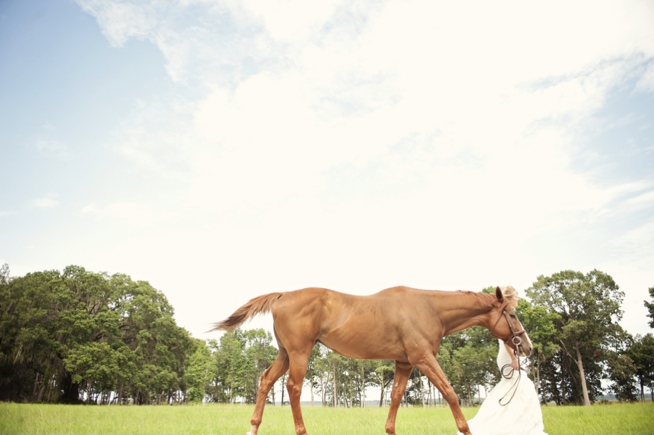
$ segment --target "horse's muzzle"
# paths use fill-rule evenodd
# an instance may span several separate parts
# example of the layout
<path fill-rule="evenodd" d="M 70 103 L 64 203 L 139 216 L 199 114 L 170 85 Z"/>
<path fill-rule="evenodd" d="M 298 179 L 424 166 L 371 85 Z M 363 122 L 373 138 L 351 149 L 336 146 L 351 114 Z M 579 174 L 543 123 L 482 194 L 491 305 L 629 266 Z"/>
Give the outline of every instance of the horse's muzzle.
<path fill-rule="evenodd" d="M 519 349 L 521 356 L 525 357 L 529 357 L 531 356 L 533 352 L 533 348 L 530 342 L 526 343 L 517 335 L 515 335 L 512 339 L 512 341 L 517 350 Z"/>

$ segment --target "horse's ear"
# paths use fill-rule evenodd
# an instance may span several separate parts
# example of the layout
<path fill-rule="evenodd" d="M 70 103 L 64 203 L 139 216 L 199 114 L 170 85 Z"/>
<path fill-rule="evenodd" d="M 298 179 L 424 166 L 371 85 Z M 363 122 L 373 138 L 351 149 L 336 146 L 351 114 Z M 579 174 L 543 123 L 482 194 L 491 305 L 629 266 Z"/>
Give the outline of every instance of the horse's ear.
<path fill-rule="evenodd" d="M 497 298 L 500 303 L 503 303 L 503 295 L 501 290 L 499 286 L 497 286 L 495 292 Z"/>

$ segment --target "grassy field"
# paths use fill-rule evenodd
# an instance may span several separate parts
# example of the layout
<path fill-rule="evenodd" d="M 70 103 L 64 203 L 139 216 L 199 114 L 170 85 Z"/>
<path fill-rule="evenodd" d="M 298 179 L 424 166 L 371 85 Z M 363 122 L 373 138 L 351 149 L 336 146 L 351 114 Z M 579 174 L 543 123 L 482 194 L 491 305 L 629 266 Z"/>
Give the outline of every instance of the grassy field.
<path fill-rule="evenodd" d="M 244 435 L 249 428 L 249 420 L 254 407 L 237 405 L 158 406 L 92 406 L 40 405 L 0 403 L 0 434 L 10 435 L 17 434 L 140 434 L 144 435 L 179 434 L 227 434 Z M 543 416 L 546 431 L 551 435 L 654 435 L 654 403 L 649 402 L 644 404 L 623 404 L 597 405 L 590 407 L 543 407 Z M 308 431 L 312 435 L 360 434 L 383 435 L 387 408 L 339 409 L 306 406 L 303 410 Z M 449 408 L 401 408 L 398 415 L 397 430 L 400 435 L 444 434 L 455 435 L 456 429 Z M 290 407 L 268 406 L 264 414 L 264 420 L 259 433 L 263 435 L 294 434 Z M 476 414 L 477 408 L 464 408 L 465 417 L 471 418 Z"/>

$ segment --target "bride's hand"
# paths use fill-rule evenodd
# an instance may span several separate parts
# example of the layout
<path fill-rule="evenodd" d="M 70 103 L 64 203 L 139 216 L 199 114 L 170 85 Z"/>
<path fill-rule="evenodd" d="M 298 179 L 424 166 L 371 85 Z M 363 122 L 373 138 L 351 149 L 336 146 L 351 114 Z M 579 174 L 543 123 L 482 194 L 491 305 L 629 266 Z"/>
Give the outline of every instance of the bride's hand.
<path fill-rule="evenodd" d="M 521 370 L 520 369 L 519 361 L 516 359 L 512 358 L 511 363 L 512 368 L 517 371 Z"/>

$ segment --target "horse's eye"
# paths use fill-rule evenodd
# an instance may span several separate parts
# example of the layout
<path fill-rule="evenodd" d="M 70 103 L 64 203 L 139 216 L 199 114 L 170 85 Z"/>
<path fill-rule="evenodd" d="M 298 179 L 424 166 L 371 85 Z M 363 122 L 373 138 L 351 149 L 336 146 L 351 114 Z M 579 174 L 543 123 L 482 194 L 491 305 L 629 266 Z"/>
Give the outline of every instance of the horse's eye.
<path fill-rule="evenodd" d="M 516 315 L 514 314 L 510 314 L 510 316 L 512 319 L 516 319 Z"/>

